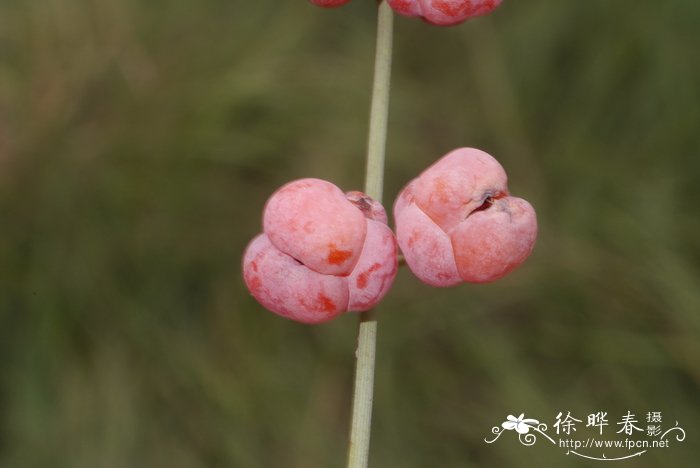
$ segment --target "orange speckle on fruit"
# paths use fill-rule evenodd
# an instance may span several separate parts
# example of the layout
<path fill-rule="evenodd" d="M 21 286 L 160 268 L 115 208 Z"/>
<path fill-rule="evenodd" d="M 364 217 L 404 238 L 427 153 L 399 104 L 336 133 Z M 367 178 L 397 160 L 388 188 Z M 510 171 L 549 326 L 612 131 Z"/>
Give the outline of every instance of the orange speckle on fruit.
<path fill-rule="evenodd" d="M 262 282 L 260 278 L 257 276 L 251 276 L 248 283 L 249 288 L 250 292 L 254 294 L 258 292 L 262 286 Z"/>
<path fill-rule="evenodd" d="M 357 281 L 357 287 L 361 289 L 362 289 L 366 288 L 367 282 L 368 272 L 363 272 L 358 276 Z"/>
<path fill-rule="evenodd" d="M 433 7 L 438 10 L 449 16 L 456 16 L 463 13 L 467 10 L 473 9 L 469 1 L 461 5 L 449 2 L 442 0 L 434 0 Z"/>
<path fill-rule="evenodd" d="M 443 203 L 447 203 L 450 201 L 450 197 L 449 188 L 447 182 L 442 178 L 437 178 L 434 183 L 434 191 L 430 198 L 437 197 L 439 201 Z"/>
<path fill-rule="evenodd" d="M 368 270 L 358 275 L 356 284 L 359 289 L 364 289 L 367 285 L 369 275 L 374 272 L 378 270 L 382 265 L 378 263 L 374 263 Z"/>
<path fill-rule="evenodd" d="M 318 310 L 325 312 L 333 312 L 336 308 L 335 303 L 329 298 L 323 294 L 319 293 L 317 298 L 318 302 Z"/>
<path fill-rule="evenodd" d="M 419 240 L 421 236 L 419 232 L 415 231 L 414 231 L 409 238 L 408 243 L 408 247 L 411 248 L 415 243 L 415 242 Z"/>
<path fill-rule="evenodd" d="M 328 255 L 327 260 L 328 264 L 338 265 L 342 264 L 352 256 L 352 252 L 345 250 L 339 250 L 332 245 Z"/>

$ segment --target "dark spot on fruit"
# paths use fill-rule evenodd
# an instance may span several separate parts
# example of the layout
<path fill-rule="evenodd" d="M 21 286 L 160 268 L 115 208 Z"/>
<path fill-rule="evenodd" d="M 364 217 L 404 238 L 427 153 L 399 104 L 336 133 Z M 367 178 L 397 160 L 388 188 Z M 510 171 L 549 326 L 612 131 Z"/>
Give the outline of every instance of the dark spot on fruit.
<path fill-rule="evenodd" d="M 355 199 L 349 199 L 349 201 L 355 205 L 359 209 L 368 217 L 371 212 L 371 205 L 368 198 L 364 196 L 359 196 Z"/>
<path fill-rule="evenodd" d="M 487 211 L 490 207 L 494 205 L 495 201 L 500 199 L 506 196 L 506 194 L 502 192 L 497 192 L 495 193 L 491 191 L 487 191 L 484 195 L 484 197 L 481 205 L 472 211 L 469 215 L 473 214 L 480 211 Z"/>
<path fill-rule="evenodd" d="M 484 211 L 491 207 L 493 204 L 493 199 L 491 196 L 487 196 L 479 207 L 472 211 L 472 213 L 480 211 Z"/>

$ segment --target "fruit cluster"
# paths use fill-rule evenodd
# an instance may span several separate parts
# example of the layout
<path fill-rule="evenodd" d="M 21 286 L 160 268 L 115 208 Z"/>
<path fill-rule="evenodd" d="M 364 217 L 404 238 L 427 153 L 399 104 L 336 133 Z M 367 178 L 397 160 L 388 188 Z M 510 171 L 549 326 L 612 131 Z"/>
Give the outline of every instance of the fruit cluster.
<path fill-rule="evenodd" d="M 250 243 L 244 255 L 243 263 L 244 279 L 253 296 L 264 306 L 277 314 L 305 323 L 317 323 L 327 321 L 346 311 L 366 311 L 378 303 L 390 288 L 397 271 L 397 245 L 393 234 L 387 225 L 386 212 L 380 204 L 360 192 L 350 192 L 346 194 L 330 182 L 317 179 L 301 179 L 289 183 L 276 191 L 268 201 L 263 214 L 263 232 Z"/>
<path fill-rule="evenodd" d="M 345 312 L 367 311 L 375 306 L 388 292 L 397 274 L 399 249 L 411 271 L 422 281 L 435 287 L 449 287 L 463 282 L 484 283 L 500 279 L 520 265 L 531 254 L 537 235 L 537 222 L 534 208 L 525 200 L 510 196 L 504 168 L 489 154 L 473 148 L 459 148 L 447 154 L 406 185 L 399 194 L 394 205 L 396 236 L 388 226 L 386 212 L 380 203 L 360 192 L 343 192 L 332 183 L 318 179 L 302 179 L 288 183 L 274 193 L 265 206 L 263 217 L 263 232 L 252 240 L 244 253 L 243 264 L 244 280 L 250 292 L 263 306 L 280 315 L 304 323 L 325 322 Z M 427 22 L 439 25 L 453 25 L 494 10 L 502 0 L 385 0 L 393 10 L 404 15 L 421 17 Z M 351 0 L 309 0 L 323 7 L 341 6 Z"/>
<path fill-rule="evenodd" d="M 254 238 L 248 246 L 243 259 L 244 280 L 251 293 L 263 306 L 280 315 L 304 323 L 323 323 L 346 311 L 366 311 L 375 306 L 389 290 L 397 273 L 398 244 L 411 271 L 422 281 L 433 286 L 444 287 L 464 282 L 483 283 L 499 279 L 520 265 L 532 252 L 537 232 L 536 212 L 527 201 L 509 195 L 505 171 L 493 157 L 478 149 L 460 148 L 449 153 L 423 172 L 400 192 L 394 207 L 396 239 L 387 224 L 387 215 L 382 205 L 359 191 L 344 193 L 332 183 L 317 179 L 302 179 L 288 183 L 274 193 L 265 206 L 263 217 L 263 233 Z"/>

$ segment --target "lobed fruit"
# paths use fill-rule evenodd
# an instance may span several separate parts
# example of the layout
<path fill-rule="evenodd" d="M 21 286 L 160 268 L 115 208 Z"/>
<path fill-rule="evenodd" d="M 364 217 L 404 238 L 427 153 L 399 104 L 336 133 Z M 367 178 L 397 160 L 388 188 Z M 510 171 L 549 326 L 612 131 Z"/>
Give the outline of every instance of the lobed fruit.
<path fill-rule="evenodd" d="M 444 26 L 455 25 L 463 22 L 472 17 L 488 14 L 500 5 L 503 0 L 387 0 L 388 3 L 395 12 L 407 16 L 417 16 L 432 24 Z"/>
<path fill-rule="evenodd" d="M 387 225 L 385 210 L 380 204 L 361 192 L 344 193 L 330 182 L 309 178 L 290 182 L 275 192 L 267 202 L 263 216 L 263 232 L 251 241 L 244 254 L 243 263 L 244 280 L 251 293 L 263 306 L 280 315 L 305 323 L 320 323 L 331 319 L 344 312 L 369 310 L 383 298 L 393 282 L 397 271 L 397 247 L 395 237 Z"/>
<path fill-rule="evenodd" d="M 473 148 L 460 148 L 449 153 L 427 169 L 401 191 L 394 207 L 397 241 L 409 267 L 419 279 L 433 286 L 444 287 L 466 282 L 484 283 L 500 279 L 521 264 L 530 255 L 535 243 L 537 232 L 536 212 L 527 201 L 509 195 L 506 174 L 501 165 L 489 154 Z"/>

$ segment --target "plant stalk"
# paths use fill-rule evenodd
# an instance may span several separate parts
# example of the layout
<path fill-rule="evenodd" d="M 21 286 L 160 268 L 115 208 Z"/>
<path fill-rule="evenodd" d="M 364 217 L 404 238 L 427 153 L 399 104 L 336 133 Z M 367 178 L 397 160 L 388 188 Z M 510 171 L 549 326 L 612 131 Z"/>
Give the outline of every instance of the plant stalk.
<path fill-rule="evenodd" d="M 384 167 L 390 88 L 393 28 L 393 13 L 386 1 L 380 1 L 378 7 L 377 39 L 368 141 L 365 186 L 365 193 L 381 203 L 383 190 Z M 373 309 L 360 314 L 358 341 L 356 353 L 356 364 L 351 427 L 347 468 L 366 468 L 368 464 L 374 384 L 377 328 L 377 322 Z"/>

